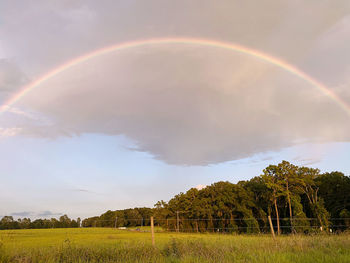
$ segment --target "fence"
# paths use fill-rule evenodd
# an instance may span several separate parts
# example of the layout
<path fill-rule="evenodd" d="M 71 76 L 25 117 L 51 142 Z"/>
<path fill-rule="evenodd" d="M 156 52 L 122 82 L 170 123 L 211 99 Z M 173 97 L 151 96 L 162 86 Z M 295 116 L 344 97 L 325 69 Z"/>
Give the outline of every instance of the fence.
<path fill-rule="evenodd" d="M 226 234 L 229 233 L 257 233 L 261 234 L 266 233 L 271 233 L 274 240 L 275 240 L 275 232 L 284 234 L 289 233 L 293 234 L 298 233 L 321 233 L 319 232 L 335 233 L 347 230 L 350 230 L 350 218 L 327 218 L 327 225 L 318 218 L 272 218 L 269 216 L 266 218 L 181 218 L 177 216 L 176 218 L 158 218 L 150 217 L 150 219 L 138 218 L 137 219 L 123 218 L 123 220 L 129 222 L 134 221 L 134 225 L 141 227 L 134 230 L 146 232 L 151 232 L 152 243 L 155 247 L 155 224 L 162 227 L 162 232 L 166 231 L 171 232 L 210 232 Z M 105 222 L 114 222 L 114 227 L 117 228 L 118 224 L 118 217 L 114 220 L 99 220 Z M 144 225 L 148 225 L 148 221 L 150 226 L 150 230 L 145 230 L 141 229 Z M 276 222 L 280 223 L 279 228 Z M 95 220 L 95 226 L 98 220 Z"/>
<path fill-rule="evenodd" d="M 178 218 L 154 218 L 154 225 L 162 228 L 161 231 L 176 232 L 197 232 L 244 233 L 270 233 L 272 230 L 278 232 L 277 218 L 271 218 L 271 223 L 270 225 L 268 217 L 264 218 Z M 326 223 L 322 222 L 317 218 L 288 218 L 279 218 L 280 230 L 281 233 L 306 233 L 327 231 L 332 233 L 341 231 L 350 230 L 350 218 L 328 218 Z M 147 231 L 140 228 L 151 225 L 151 218 L 124 218 L 118 221 L 118 218 L 111 220 L 94 220 L 93 227 L 137 227 L 139 231 Z"/>

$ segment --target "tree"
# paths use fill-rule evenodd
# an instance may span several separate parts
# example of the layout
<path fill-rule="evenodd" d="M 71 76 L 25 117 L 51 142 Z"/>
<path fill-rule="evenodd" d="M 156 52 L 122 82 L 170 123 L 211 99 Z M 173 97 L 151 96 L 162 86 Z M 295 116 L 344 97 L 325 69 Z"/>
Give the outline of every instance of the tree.
<path fill-rule="evenodd" d="M 0 224 L 0 229 L 15 229 L 19 228 L 18 222 L 15 221 L 12 216 L 5 216 L 1 219 Z"/>
<path fill-rule="evenodd" d="M 301 193 L 305 194 L 309 203 L 312 215 L 318 219 L 321 229 L 326 229 L 329 223 L 328 220 L 329 215 L 327 211 L 324 206 L 322 198 L 318 197 L 319 186 L 317 186 L 316 181 L 320 174 L 320 170 L 312 168 L 304 167 L 298 167 L 298 177 L 303 179 L 299 181 L 297 187 Z"/>
<path fill-rule="evenodd" d="M 325 173 L 316 178 L 316 184 L 319 188 L 319 195 L 324 201 L 324 205 L 325 209 L 329 212 L 331 219 L 332 224 L 334 229 L 342 230 L 344 228 L 338 225 L 343 225 L 340 213 L 345 209 L 350 212 L 350 176 L 345 176 L 342 172 L 335 172 Z"/>
<path fill-rule="evenodd" d="M 29 218 L 24 218 L 22 219 L 18 219 L 18 220 L 20 227 L 20 228 L 25 229 L 31 228 L 30 227 L 31 223 L 31 219 Z"/>
<path fill-rule="evenodd" d="M 298 184 L 300 180 L 298 180 L 297 175 L 297 171 L 298 167 L 286 161 L 282 161 L 277 167 L 277 177 L 279 178 L 280 182 L 283 187 L 281 193 L 282 195 L 286 196 L 287 202 L 288 202 L 290 221 L 291 226 L 293 232 L 293 217 L 292 206 L 291 197 L 293 188 Z"/>
<path fill-rule="evenodd" d="M 62 215 L 59 219 L 60 227 L 62 228 L 66 228 L 70 227 L 71 223 L 71 219 L 65 214 L 66 215 Z"/>
<path fill-rule="evenodd" d="M 344 227 L 349 228 L 350 226 L 350 211 L 346 210 L 348 209 L 343 209 L 340 213 L 340 217 L 343 221 Z"/>
<path fill-rule="evenodd" d="M 275 208 L 276 219 L 277 223 L 277 232 L 279 236 L 281 234 L 279 212 L 277 202 L 278 198 L 280 197 L 283 190 L 283 188 L 281 184 L 281 182 L 278 177 L 278 167 L 275 165 L 270 165 L 262 171 L 265 173 L 261 176 L 268 189 L 270 189 L 270 195 L 269 195 L 273 204 Z"/>

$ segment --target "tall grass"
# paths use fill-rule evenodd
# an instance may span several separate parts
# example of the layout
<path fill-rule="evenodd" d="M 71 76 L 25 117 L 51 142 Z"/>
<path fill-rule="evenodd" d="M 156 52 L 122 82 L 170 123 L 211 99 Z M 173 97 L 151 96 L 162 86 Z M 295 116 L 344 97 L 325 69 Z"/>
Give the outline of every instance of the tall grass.
<path fill-rule="evenodd" d="M 108 229 L 54 229 L 52 230 L 32 230 L 0 231 L 0 262 L 15 262 L 28 263 L 51 262 L 152 262 L 290 262 L 350 262 L 350 235 L 345 234 L 341 235 L 289 236 L 278 237 L 275 242 L 269 235 L 257 235 L 253 236 L 241 235 L 162 233 L 156 233 L 156 247 L 152 247 L 149 233 L 141 233 Z"/>

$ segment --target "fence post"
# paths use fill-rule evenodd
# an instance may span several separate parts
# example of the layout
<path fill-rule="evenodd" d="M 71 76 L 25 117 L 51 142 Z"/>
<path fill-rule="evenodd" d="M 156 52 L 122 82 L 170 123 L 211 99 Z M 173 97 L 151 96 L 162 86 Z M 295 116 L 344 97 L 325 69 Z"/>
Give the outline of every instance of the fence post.
<path fill-rule="evenodd" d="M 151 228 L 152 242 L 153 248 L 155 246 L 155 242 L 154 229 L 154 219 L 152 215 L 151 218 Z"/>
<path fill-rule="evenodd" d="M 272 222 L 270 215 L 269 214 L 268 218 L 270 226 L 271 232 L 272 235 L 274 240 L 275 240 L 275 235 L 273 227 Z"/>
<path fill-rule="evenodd" d="M 177 217 L 177 221 L 176 219 L 177 225 L 176 232 L 179 232 L 179 211 L 176 211 Z"/>

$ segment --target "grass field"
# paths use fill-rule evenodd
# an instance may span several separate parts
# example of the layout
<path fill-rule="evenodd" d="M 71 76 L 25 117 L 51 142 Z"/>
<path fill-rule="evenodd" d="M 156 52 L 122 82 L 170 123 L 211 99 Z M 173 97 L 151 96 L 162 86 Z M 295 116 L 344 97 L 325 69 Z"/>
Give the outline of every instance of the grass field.
<path fill-rule="evenodd" d="M 156 233 L 156 248 L 151 247 L 151 234 L 147 232 L 141 232 L 103 228 L 83 228 L 79 229 L 54 229 L 32 230 L 12 230 L 0 231 L 0 262 L 82 262 L 311 262 L 350 262 L 350 234 L 303 236 L 298 235 L 278 237 L 275 242 L 269 235 L 255 235 L 203 234 L 170 233 L 160 232 Z"/>

